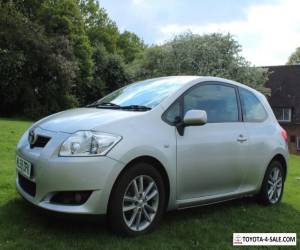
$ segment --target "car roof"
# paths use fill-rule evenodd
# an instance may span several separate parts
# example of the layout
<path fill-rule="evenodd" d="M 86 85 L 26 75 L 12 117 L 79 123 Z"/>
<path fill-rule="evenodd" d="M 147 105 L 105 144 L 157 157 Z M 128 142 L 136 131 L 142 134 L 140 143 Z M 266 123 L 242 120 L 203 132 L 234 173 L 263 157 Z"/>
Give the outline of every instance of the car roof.
<path fill-rule="evenodd" d="M 251 91 L 256 93 L 258 95 L 262 95 L 261 93 L 254 89 L 244 84 L 231 80 L 219 77 L 207 76 L 202 76 L 184 75 L 179 75 L 177 76 L 167 76 L 155 78 L 153 78 L 158 80 L 161 79 L 175 79 L 173 78 L 180 79 L 178 78 L 183 79 L 183 85 L 187 85 L 191 86 L 197 83 L 201 82 L 210 81 L 214 81 L 226 83 L 230 84 L 247 89 Z"/>

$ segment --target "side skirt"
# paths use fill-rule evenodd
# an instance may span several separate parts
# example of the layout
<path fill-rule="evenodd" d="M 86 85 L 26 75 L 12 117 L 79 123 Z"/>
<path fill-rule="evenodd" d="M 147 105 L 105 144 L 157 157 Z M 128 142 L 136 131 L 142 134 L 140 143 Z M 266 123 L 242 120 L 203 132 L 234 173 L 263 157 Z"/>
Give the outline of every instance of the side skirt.
<path fill-rule="evenodd" d="M 190 208 L 195 207 L 204 206 L 219 203 L 228 201 L 245 197 L 249 197 L 254 195 L 256 192 L 253 190 L 249 191 L 248 191 L 241 193 L 231 193 L 224 196 L 225 195 L 220 196 L 220 195 L 207 196 L 199 198 L 189 199 L 183 200 L 179 200 L 175 203 L 177 203 L 177 208 L 178 210 Z"/>

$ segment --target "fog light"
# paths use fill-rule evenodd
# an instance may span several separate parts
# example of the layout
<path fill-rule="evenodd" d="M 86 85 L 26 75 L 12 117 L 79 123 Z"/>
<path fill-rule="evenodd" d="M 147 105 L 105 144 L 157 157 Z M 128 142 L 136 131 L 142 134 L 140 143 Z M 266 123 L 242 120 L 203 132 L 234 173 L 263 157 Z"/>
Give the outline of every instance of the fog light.
<path fill-rule="evenodd" d="M 63 192 L 58 192 L 54 194 L 50 200 L 51 204 L 52 203 L 63 205 L 81 205 L 85 203 L 91 195 L 92 191 L 61 191 Z"/>

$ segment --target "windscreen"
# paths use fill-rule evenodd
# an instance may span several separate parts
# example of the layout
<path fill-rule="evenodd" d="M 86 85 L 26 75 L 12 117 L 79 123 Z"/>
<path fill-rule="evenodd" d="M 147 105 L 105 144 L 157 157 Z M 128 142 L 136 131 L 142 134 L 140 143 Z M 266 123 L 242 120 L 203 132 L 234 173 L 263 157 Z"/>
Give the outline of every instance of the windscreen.
<path fill-rule="evenodd" d="M 161 78 L 146 80 L 134 83 L 117 90 L 96 102 L 99 104 L 104 103 L 111 103 L 122 106 L 126 106 L 135 105 L 144 106 L 152 108 L 156 106 L 166 98 L 175 92 L 187 82 L 187 79 L 184 77 L 175 78 Z"/>

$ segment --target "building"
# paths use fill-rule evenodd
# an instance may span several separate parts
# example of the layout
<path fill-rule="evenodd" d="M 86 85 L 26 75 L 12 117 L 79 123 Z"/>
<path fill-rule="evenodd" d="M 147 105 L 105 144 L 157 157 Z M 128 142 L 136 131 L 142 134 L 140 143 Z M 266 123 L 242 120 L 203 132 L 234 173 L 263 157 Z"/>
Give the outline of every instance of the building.
<path fill-rule="evenodd" d="M 269 102 L 274 112 L 274 113 L 282 127 L 287 131 L 289 138 L 288 142 L 289 146 L 290 153 L 296 154 L 300 154 L 300 65 L 285 65 L 281 66 L 271 66 L 267 67 L 270 73 L 266 86 L 271 89 L 271 95 L 269 98 Z"/>

